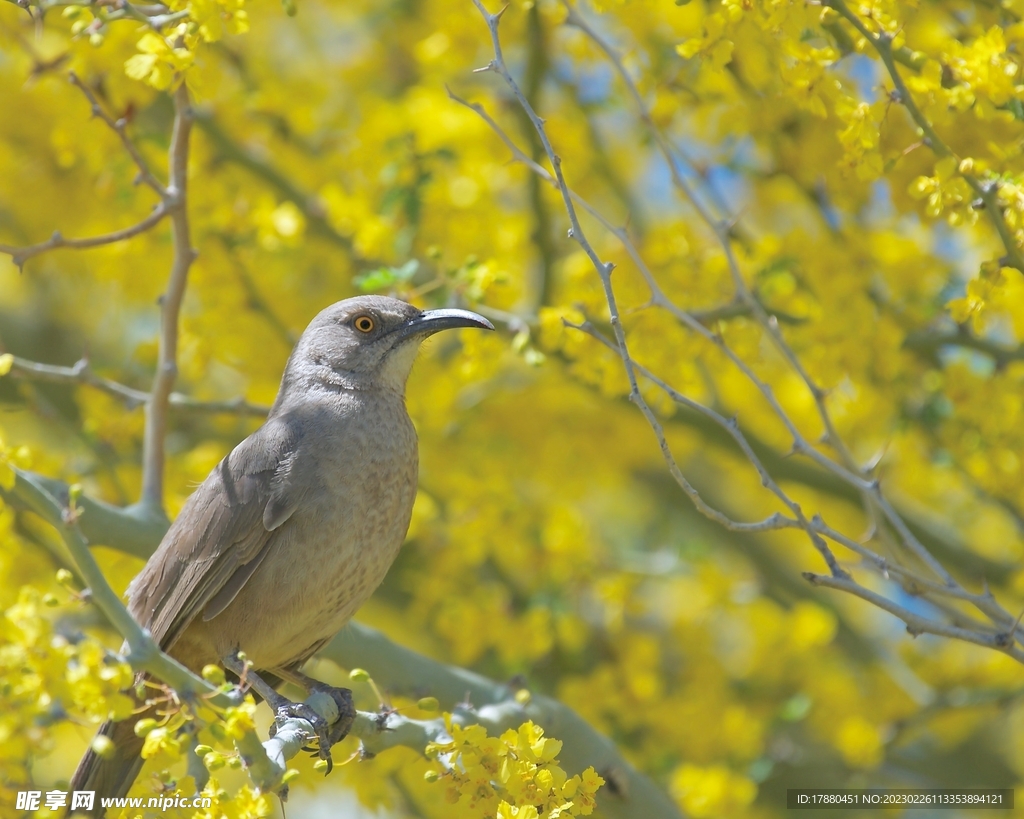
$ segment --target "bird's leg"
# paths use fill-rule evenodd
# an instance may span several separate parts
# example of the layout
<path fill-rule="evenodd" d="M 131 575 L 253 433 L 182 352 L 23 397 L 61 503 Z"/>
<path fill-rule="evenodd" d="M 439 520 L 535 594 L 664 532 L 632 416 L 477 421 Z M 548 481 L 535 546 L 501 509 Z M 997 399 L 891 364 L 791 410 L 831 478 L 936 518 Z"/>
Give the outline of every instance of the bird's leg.
<path fill-rule="evenodd" d="M 272 728 L 271 737 L 276 733 L 277 723 L 296 718 L 308 721 L 313 728 L 318 740 L 320 758 L 328 762 L 328 774 L 333 767 L 330 751 L 332 743 L 328 725 L 325 719 L 307 704 L 293 702 L 280 694 L 249 667 L 235 653 L 227 657 L 222 661 L 225 667 L 243 680 L 268 703 L 275 715 L 275 724 Z M 354 709 L 348 722 L 349 726 L 354 716 Z"/>
<path fill-rule="evenodd" d="M 311 677 L 293 668 L 275 668 L 273 673 L 282 679 L 300 687 L 310 693 L 323 693 L 331 697 L 337 705 L 339 713 L 339 718 L 331 727 L 329 738 L 329 745 L 334 745 L 346 737 L 355 718 L 356 714 L 350 689 L 335 687 Z"/>

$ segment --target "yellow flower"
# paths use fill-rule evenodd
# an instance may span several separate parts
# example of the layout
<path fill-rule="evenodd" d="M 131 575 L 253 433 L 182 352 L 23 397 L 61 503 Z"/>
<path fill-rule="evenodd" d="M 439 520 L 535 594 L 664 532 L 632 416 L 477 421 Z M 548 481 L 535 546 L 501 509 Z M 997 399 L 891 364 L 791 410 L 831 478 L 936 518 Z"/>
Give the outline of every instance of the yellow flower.
<path fill-rule="evenodd" d="M 188 48 L 173 47 L 161 36 L 153 32 L 146 32 L 136 45 L 140 52 L 127 60 L 125 66 L 126 73 L 130 77 L 144 82 L 160 90 L 169 89 L 182 72 L 192 65 L 194 55 Z"/>

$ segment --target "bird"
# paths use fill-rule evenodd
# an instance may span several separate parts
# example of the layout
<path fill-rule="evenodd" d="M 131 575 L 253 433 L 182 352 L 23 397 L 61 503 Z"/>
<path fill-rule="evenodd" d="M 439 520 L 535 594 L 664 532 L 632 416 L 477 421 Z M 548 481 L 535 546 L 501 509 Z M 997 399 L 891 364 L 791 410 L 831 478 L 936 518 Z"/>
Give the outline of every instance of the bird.
<path fill-rule="evenodd" d="M 334 689 L 301 673 L 301 666 L 335 635 L 381 583 L 407 534 L 418 481 L 418 441 L 405 404 L 405 385 L 422 341 L 437 332 L 458 328 L 495 329 L 487 319 L 468 310 L 449 308 L 422 310 L 397 298 L 362 296 L 342 300 L 320 311 L 301 335 L 288 359 L 276 398 L 264 423 L 230 452 L 190 496 L 151 557 L 127 588 L 128 610 L 162 650 L 194 672 L 219 664 L 249 684 L 282 718 L 301 716 L 317 729 L 321 757 L 329 759 L 329 745 L 341 737 L 327 732 L 323 719 L 301 703 L 291 703 L 274 689 L 282 680 L 333 694 L 348 722 L 338 721 L 344 733 L 354 714 L 348 690 Z M 95 816 L 103 816 L 100 798 L 125 796 L 140 771 L 143 741 L 133 729 L 145 712 L 140 711 L 126 720 L 104 723 L 97 734 L 111 739 L 104 756 L 89 747 L 71 778 L 71 791 L 95 791 Z"/>

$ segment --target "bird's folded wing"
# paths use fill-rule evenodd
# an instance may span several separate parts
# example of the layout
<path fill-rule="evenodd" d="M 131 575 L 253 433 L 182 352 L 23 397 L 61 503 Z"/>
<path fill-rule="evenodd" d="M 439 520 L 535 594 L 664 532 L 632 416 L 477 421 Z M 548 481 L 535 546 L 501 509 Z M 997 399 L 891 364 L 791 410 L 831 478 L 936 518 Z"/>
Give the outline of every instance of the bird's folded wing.
<path fill-rule="evenodd" d="M 235 597 L 269 550 L 276 530 L 293 514 L 297 499 L 289 496 L 289 483 L 281 478 L 281 469 L 290 467 L 296 455 L 298 435 L 288 423 L 271 421 L 238 445 L 213 471 L 189 499 L 149 562 L 129 587 L 130 611 L 165 651 L 169 649 L 192 620 L 209 605 L 206 620 L 223 610 Z"/>

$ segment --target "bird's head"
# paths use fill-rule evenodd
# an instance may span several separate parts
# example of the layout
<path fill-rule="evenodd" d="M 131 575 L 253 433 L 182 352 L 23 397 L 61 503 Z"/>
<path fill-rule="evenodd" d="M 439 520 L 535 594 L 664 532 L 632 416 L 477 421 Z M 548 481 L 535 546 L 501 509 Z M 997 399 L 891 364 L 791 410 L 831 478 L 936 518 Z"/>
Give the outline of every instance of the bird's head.
<path fill-rule="evenodd" d="M 313 319 L 300 338 L 291 357 L 286 374 L 298 375 L 303 381 L 323 382 L 354 389 L 373 387 L 403 390 L 421 342 L 438 331 L 466 327 L 494 330 L 492 324 L 481 316 L 467 310 L 451 309 L 422 310 L 398 299 L 379 296 L 360 296 L 338 302 L 324 309 Z"/>

